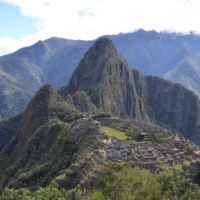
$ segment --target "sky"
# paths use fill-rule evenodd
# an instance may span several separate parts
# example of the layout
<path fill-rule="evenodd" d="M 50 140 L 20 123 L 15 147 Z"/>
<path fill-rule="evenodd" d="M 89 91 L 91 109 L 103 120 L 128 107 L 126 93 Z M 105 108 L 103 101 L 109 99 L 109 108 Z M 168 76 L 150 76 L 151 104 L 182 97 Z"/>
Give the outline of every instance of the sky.
<path fill-rule="evenodd" d="M 192 32 L 196 34 L 200 34 L 200 0 L 0 0 L 0 55 L 11 53 L 23 47 L 32 45 L 39 40 L 44 40 L 53 37 L 58 37 L 70 39 L 75 39 L 90 40 L 98 38 L 99 36 L 123 33 L 133 32 L 139 29 L 161 31 L 173 32 L 185 34 Z"/>

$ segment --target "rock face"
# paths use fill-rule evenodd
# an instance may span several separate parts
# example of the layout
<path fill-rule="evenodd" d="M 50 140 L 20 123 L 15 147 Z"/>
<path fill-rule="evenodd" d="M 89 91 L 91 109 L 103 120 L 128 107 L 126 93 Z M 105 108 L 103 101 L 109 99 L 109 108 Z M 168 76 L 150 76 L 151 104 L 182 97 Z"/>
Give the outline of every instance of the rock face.
<path fill-rule="evenodd" d="M 124 59 L 118 53 L 111 40 L 105 38 L 101 38 L 87 51 L 74 72 L 68 84 L 59 90 L 59 92 L 64 99 L 68 95 L 72 95 L 78 91 L 85 91 L 99 110 L 109 112 L 116 116 L 125 115 L 131 118 L 142 120 L 147 122 L 151 121 L 160 125 L 164 125 L 169 129 L 179 132 L 191 140 L 197 143 L 200 143 L 200 141 L 195 141 L 195 139 L 200 133 L 199 125 L 200 109 L 200 102 L 197 95 L 190 91 L 180 84 L 175 84 L 169 81 L 153 76 L 146 76 L 138 70 L 132 70 Z"/>
<path fill-rule="evenodd" d="M 133 70 L 134 77 L 137 94 L 140 96 L 144 103 L 148 115 L 152 122 L 162 125 L 169 125 L 172 129 L 176 130 L 189 139 L 196 143 L 200 144 L 200 140 L 197 140 L 194 138 L 200 134 L 200 123 L 199 119 L 200 115 L 200 102 L 198 96 L 193 92 L 187 89 L 180 84 L 176 84 L 158 77 L 154 76 L 146 76 L 142 74 L 139 70 Z"/>
<path fill-rule="evenodd" d="M 118 53 L 111 40 L 104 38 L 102 38 L 95 43 L 86 53 L 76 69 L 73 74 L 67 86 L 62 87 L 59 92 L 64 99 L 67 94 L 73 95 L 77 91 L 85 91 L 90 97 L 92 101 L 100 110 L 110 112 L 116 115 L 125 115 L 142 120 L 147 121 L 149 120 L 145 109 L 142 101 L 136 92 L 132 71 L 125 60 Z"/>

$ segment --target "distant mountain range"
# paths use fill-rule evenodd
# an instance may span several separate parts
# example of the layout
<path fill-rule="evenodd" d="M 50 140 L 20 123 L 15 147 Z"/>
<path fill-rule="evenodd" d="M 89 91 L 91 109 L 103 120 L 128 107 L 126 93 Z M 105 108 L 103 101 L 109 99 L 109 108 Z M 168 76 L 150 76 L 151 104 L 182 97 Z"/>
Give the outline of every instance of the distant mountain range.
<path fill-rule="evenodd" d="M 58 89 L 67 83 L 76 66 L 77 66 L 84 53 L 86 49 L 82 47 L 76 45 L 72 42 L 68 40 L 63 39 L 51 38 L 53 39 L 38 42 L 32 46 L 21 49 L 16 52 L 15 53 L 0 57 L 0 118 L 3 118 L 11 116 L 17 113 L 26 107 L 26 106 L 32 98 L 37 90 L 46 83 L 50 83 Z"/>
<path fill-rule="evenodd" d="M 2 119 L 13 115 L 24 109 L 35 93 L 41 86 L 47 83 L 50 83 L 57 89 L 67 84 L 74 70 L 86 51 L 94 44 L 95 40 L 90 41 L 76 40 L 72 40 L 57 38 L 52 38 L 44 41 L 40 41 L 29 47 L 23 48 L 11 54 L 0 57 L 0 118 Z M 189 89 L 195 91 L 196 94 L 200 95 L 200 36 L 192 34 L 186 35 L 181 35 L 165 33 L 158 33 L 154 31 L 145 31 L 141 29 L 133 33 L 103 36 L 112 40 L 118 51 L 126 60 L 131 68 L 140 70 L 146 75 L 155 75 L 172 81 L 173 82 L 180 83 Z"/>

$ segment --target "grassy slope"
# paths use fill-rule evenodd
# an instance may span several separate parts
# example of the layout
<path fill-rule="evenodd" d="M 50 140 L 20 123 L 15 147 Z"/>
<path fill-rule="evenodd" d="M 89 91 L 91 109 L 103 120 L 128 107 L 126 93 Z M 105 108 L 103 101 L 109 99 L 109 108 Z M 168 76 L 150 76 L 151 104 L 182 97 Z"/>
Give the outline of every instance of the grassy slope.
<path fill-rule="evenodd" d="M 50 183 L 50 182 L 57 174 L 59 170 L 69 167 L 73 153 L 77 151 L 73 141 L 68 140 L 67 136 L 69 124 L 65 122 L 74 120 L 75 116 L 80 116 L 80 112 L 75 109 L 70 107 L 56 92 L 55 88 L 48 84 L 42 87 L 36 94 L 25 110 L 18 130 L 16 134 L 8 144 L 3 149 L 0 154 L 0 160 L 1 164 L 0 173 L 0 184 L 3 189 L 9 180 L 10 187 L 20 188 L 21 187 L 30 187 L 30 189 L 36 189 L 37 186 L 44 186 Z"/>
<path fill-rule="evenodd" d="M 57 119 L 50 119 L 42 126 L 38 128 L 24 145 L 23 150 L 24 153 L 19 156 L 19 158 L 16 162 L 14 151 L 17 141 L 16 135 L 6 147 L 5 147 L 0 155 L 1 165 L 0 174 L 1 180 L 2 186 L 7 179 L 12 177 L 12 179 L 10 187 L 18 188 L 27 187 L 34 190 L 39 186 L 46 186 L 57 176 L 59 171 L 70 166 L 72 157 L 74 152 L 77 152 L 73 142 L 67 139 L 67 129 L 69 125 Z"/>

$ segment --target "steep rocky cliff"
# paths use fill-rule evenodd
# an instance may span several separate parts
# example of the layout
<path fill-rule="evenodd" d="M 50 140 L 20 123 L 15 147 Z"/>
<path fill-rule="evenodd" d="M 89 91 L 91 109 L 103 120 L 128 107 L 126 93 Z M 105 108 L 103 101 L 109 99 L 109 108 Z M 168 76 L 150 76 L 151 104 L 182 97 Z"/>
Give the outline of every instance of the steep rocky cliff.
<path fill-rule="evenodd" d="M 179 132 L 187 138 L 199 144 L 200 144 L 200 140 L 195 140 L 195 136 L 200 134 L 200 102 L 198 96 L 193 92 L 187 89 L 180 84 L 171 82 L 155 76 L 146 76 L 142 74 L 139 70 L 133 70 L 133 72 L 137 94 L 140 96 L 143 101 L 149 117 L 151 122 L 162 125 L 169 129 L 172 129 Z"/>
<path fill-rule="evenodd" d="M 95 43 L 85 54 L 83 58 L 80 62 L 78 66 L 75 70 L 67 86 L 65 86 L 59 90 L 60 94 L 64 99 L 67 94 L 73 95 L 77 91 L 85 91 L 90 97 L 93 103 L 102 111 L 110 112 L 116 116 L 125 115 L 142 120 L 147 121 L 149 120 L 141 98 L 137 95 L 134 82 L 132 71 L 125 60 L 118 53 L 111 40 L 104 38 L 102 38 Z"/>
<path fill-rule="evenodd" d="M 64 99 L 68 94 L 72 95 L 77 91 L 85 91 L 90 97 L 92 101 L 100 110 L 109 112 L 116 116 L 125 115 L 131 118 L 157 123 L 182 134 L 193 141 L 200 144 L 200 141 L 195 140 L 196 135 L 200 133 L 199 125 L 200 109 L 200 102 L 197 95 L 180 84 L 173 83 L 155 76 L 146 76 L 138 70 L 132 70 L 124 59 L 118 53 L 111 40 L 105 38 L 101 38 L 87 51 L 74 72 L 68 84 L 59 90 L 59 92 Z"/>

